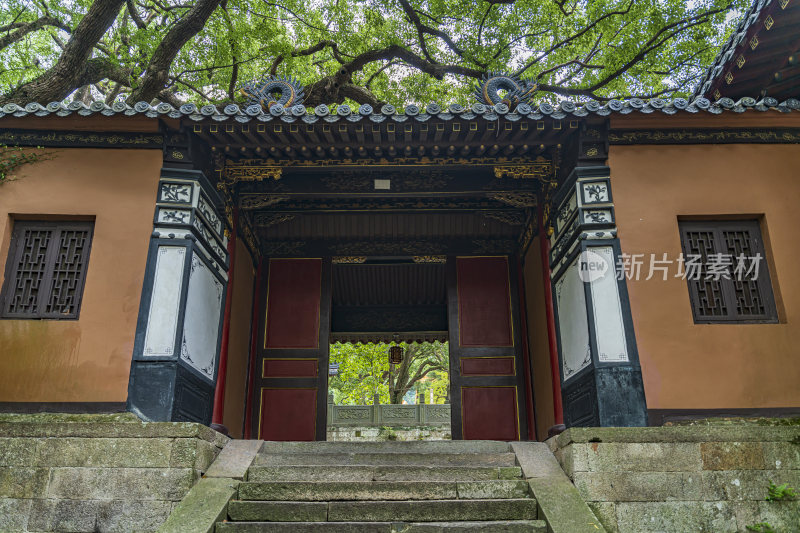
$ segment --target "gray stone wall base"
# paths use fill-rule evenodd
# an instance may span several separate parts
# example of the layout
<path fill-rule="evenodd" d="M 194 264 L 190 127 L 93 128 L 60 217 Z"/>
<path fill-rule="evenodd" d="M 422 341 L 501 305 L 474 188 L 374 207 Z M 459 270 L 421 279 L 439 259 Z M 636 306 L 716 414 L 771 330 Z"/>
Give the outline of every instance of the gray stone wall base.
<path fill-rule="evenodd" d="M 228 439 L 204 426 L 192 423 L 144 423 L 128 413 L 116 415 L 39 414 L 18 415 L 0 413 L 0 531 L 61 531 L 84 532 L 109 531 L 155 531 L 207 470 Z"/>
<path fill-rule="evenodd" d="M 800 421 L 762 419 L 754 421 L 710 421 L 687 425 L 652 428 L 572 428 L 546 442 L 582 497 L 610 533 L 639 533 L 683 531 L 746 532 L 748 527 L 767 522 L 775 532 L 800 532 L 800 500 L 766 501 L 770 482 L 800 488 Z M 540 502 L 543 497 L 535 493 Z"/>

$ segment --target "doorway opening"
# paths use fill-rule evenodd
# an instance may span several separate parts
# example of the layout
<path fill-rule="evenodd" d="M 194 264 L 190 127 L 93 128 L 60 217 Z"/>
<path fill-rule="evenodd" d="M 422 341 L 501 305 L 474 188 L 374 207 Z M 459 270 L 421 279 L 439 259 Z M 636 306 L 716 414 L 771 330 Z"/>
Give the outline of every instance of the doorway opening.
<path fill-rule="evenodd" d="M 452 438 L 450 420 L 449 346 L 447 342 L 434 341 L 417 343 L 335 343 L 330 346 L 327 417 L 327 441 L 448 440 Z M 392 361 L 392 349 L 396 360 Z"/>
<path fill-rule="evenodd" d="M 331 319 L 327 419 L 327 440 L 399 440 L 450 439 L 449 377 L 450 373 L 446 271 L 445 262 L 394 258 L 351 258 L 354 262 L 332 264 Z"/>

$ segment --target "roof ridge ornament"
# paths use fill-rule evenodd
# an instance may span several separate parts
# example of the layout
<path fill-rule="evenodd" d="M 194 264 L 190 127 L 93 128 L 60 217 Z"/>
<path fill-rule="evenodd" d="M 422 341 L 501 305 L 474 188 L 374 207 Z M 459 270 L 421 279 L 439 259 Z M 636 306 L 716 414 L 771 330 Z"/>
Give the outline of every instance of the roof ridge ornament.
<path fill-rule="evenodd" d="M 488 106 L 494 106 L 501 103 L 506 105 L 509 109 L 513 109 L 521 103 L 532 104 L 532 95 L 538 88 L 538 84 L 527 80 L 523 80 L 516 76 L 499 72 L 495 72 L 489 71 L 482 79 L 479 83 L 475 85 L 475 96 L 477 101 L 482 104 Z M 506 91 L 505 95 L 501 95 L 499 91 Z"/>
<path fill-rule="evenodd" d="M 304 97 L 304 88 L 296 78 L 268 75 L 259 81 L 252 81 L 245 84 L 239 89 L 240 94 L 248 98 L 247 106 L 258 105 L 268 114 L 272 109 L 276 105 L 286 109 L 302 104 Z"/>

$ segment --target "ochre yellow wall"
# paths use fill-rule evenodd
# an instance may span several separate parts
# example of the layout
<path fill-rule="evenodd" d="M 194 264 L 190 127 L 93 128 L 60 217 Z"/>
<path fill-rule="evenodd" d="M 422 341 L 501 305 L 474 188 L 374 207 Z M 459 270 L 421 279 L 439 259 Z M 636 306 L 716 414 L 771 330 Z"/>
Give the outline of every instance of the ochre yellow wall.
<path fill-rule="evenodd" d="M 648 407 L 649 409 L 667 409 L 800 407 L 800 246 L 797 203 L 800 198 L 800 145 L 739 145 L 649 146 L 612 146 L 609 157 L 612 191 L 623 253 L 666 254 L 672 259 L 681 253 L 678 216 L 764 215 L 761 224 L 771 263 L 770 273 L 781 319 L 779 324 L 746 325 L 742 324 L 694 325 L 686 281 L 680 279 L 627 281 Z"/>
<path fill-rule="evenodd" d="M 127 398 L 127 388 L 135 331 L 162 159 L 161 150 L 73 149 L 58 149 L 51 152 L 52 159 L 20 167 L 16 180 L 0 185 L 0 280 L 4 275 L 13 217 L 39 218 L 41 214 L 53 219 L 70 216 L 95 217 L 95 226 L 79 320 L 0 320 L 0 402 L 124 402 Z"/>
<path fill-rule="evenodd" d="M 252 258 L 241 239 L 237 239 L 234 266 L 233 298 L 231 306 L 231 315 L 223 421 L 232 436 L 241 439 L 246 397 L 247 377 L 251 335 L 250 327 L 252 314 L 252 302 L 255 271 Z"/>
<path fill-rule="evenodd" d="M 539 239 L 535 238 L 531 244 L 526 255 L 523 269 L 525 290 L 528 342 L 529 350 L 532 362 L 536 433 L 538 440 L 544 440 L 547 436 L 547 430 L 555 424 L 549 346 L 547 331 L 546 314 Z"/>

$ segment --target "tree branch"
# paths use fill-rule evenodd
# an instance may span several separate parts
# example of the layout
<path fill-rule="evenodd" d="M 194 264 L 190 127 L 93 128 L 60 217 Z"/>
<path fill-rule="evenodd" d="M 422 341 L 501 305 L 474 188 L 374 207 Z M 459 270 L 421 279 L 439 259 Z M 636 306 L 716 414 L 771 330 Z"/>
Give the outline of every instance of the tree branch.
<path fill-rule="evenodd" d="M 594 21 L 587 25 L 580 31 L 554 44 L 549 48 L 538 55 L 528 62 L 514 74 L 518 77 L 531 67 L 536 64 L 552 52 L 557 49 L 564 47 L 570 43 L 593 29 L 604 20 L 614 16 L 619 16 L 628 14 L 634 3 L 634 0 L 630 0 L 627 6 L 624 10 L 610 11 L 601 16 Z M 566 16 L 572 13 L 564 12 L 563 7 L 564 2 L 557 2 Z"/>
<path fill-rule="evenodd" d="M 701 14 L 679 20 L 667 25 L 659 30 L 652 38 L 640 48 L 639 52 L 615 71 L 610 74 L 600 81 L 588 88 L 588 90 L 593 91 L 603 87 L 627 71 L 646 57 L 652 51 L 658 48 L 665 42 L 679 33 L 702 23 L 715 14 L 727 11 L 734 5 L 731 3 L 724 7 L 708 11 Z"/>
<path fill-rule="evenodd" d="M 165 87 L 169 78 L 169 69 L 180 49 L 203 28 L 208 19 L 219 4 L 221 0 L 198 0 L 196 4 L 168 31 L 154 52 L 146 69 L 145 74 L 138 88 L 133 91 L 128 100 L 132 102 L 143 101 L 149 101 L 156 97 Z"/>
<path fill-rule="evenodd" d="M 88 60 L 93 49 L 114 21 L 125 0 L 95 0 L 72 34 L 56 64 L 35 79 L 0 97 L 0 105 L 10 102 L 26 103 L 37 102 L 44 104 L 54 101 L 60 101 L 84 83 L 78 82 L 85 69 L 84 64 Z"/>
<path fill-rule="evenodd" d="M 20 23 L 16 22 L 5 26 L 0 27 L 0 31 L 7 33 L 0 38 L 0 51 L 14 43 L 19 41 L 28 34 L 41 29 L 47 26 L 55 27 L 71 34 L 71 28 L 64 23 L 52 16 L 45 16 L 29 23 Z M 11 30 L 16 30 L 12 34 Z"/>
<path fill-rule="evenodd" d="M 322 40 L 316 44 L 304 49 L 298 50 L 294 50 L 290 55 L 290 57 L 301 57 L 311 55 L 324 49 L 327 47 L 331 48 L 334 58 L 340 63 L 344 63 L 344 59 L 339 51 L 337 43 L 331 40 Z M 283 54 L 277 56 L 270 67 L 269 72 L 272 75 L 276 75 L 279 64 L 285 59 Z"/>
<path fill-rule="evenodd" d="M 464 57 L 464 51 L 454 43 L 449 35 L 442 31 L 423 24 L 420 19 L 416 11 L 411 5 L 408 0 L 399 0 L 402 7 L 412 24 L 416 27 L 420 44 L 423 54 L 428 61 L 435 64 L 437 63 L 428 52 L 424 36 L 425 33 L 441 39 L 454 53 L 460 57 Z"/>
<path fill-rule="evenodd" d="M 132 0 L 126 0 L 127 10 L 138 29 L 145 29 L 147 25 L 140 17 L 136 8 Z"/>

